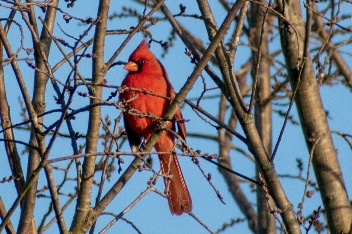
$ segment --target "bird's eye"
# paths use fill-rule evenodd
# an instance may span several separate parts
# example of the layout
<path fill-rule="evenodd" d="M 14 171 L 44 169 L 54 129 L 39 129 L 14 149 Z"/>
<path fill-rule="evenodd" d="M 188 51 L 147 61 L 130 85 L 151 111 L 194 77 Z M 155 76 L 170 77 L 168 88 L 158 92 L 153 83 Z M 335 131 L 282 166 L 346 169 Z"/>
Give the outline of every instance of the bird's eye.
<path fill-rule="evenodd" d="M 138 63 L 141 65 L 145 64 L 145 60 L 140 60 Z"/>

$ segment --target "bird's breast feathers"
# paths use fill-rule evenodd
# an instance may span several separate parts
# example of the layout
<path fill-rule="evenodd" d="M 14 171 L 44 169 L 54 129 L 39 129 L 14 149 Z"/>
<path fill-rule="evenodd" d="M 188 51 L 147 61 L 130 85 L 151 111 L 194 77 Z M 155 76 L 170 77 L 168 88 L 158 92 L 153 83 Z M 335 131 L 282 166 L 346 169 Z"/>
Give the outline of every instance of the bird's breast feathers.
<path fill-rule="evenodd" d="M 162 97 L 154 95 L 168 96 L 167 91 L 167 83 L 163 77 L 159 76 L 149 75 L 145 75 L 141 76 L 137 74 L 130 74 L 124 81 L 121 85 L 127 87 L 141 90 L 128 90 L 122 93 L 121 94 L 121 100 L 123 99 L 126 101 L 133 100 L 129 102 L 130 107 L 139 111 L 143 113 L 150 113 L 161 118 L 170 102 L 170 101 Z M 150 91 L 156 95 L 145 93 Z M 141 91 L 145 90 L 146 92 Z"/>

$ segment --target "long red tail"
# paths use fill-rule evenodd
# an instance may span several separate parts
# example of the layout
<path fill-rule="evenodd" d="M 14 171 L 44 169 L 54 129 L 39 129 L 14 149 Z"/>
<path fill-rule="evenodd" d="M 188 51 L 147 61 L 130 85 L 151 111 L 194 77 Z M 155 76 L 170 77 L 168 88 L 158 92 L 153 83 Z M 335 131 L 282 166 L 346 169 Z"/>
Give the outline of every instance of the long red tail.
<path fill-rule="evenodd" d="M 180 215 L 185 212 L 187 213 L 192 210 L 192 201 L 180 167 L 178 160 L 176 155 L 163 154 L 159 156 L 162 174 L 165 175 L 164 180 L 166 193 L 171 213 L 173 214 Z M 168 133 L 164 133 L 159 139 L 155 146 L 155 149 L 160 152 L 167 152 L 172 150 L 174 144 L 172 136 L 168 135 Z"/>

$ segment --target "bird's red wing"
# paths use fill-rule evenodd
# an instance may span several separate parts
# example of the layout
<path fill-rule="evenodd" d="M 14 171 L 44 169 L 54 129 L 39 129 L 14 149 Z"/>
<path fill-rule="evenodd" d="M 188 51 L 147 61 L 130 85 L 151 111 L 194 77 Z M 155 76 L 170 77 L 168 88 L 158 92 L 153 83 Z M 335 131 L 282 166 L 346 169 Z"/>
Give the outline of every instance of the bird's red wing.
<path fill-rule="evenodd" d="M 181 110 L 179 109 L 174 116 L 177 121 L 177 126 L 179 135 L 184 139 L 182 140 L 186 140 L 186 135 L 187 135 L 186 131 L 186 127 L 184 122 L 180 122 L 180 120 L 183 120 L 183 118 Z M 169 97 L 174 98 L 175 96 L 175 92 L 171 83 L 169 79 L 166 71 L 164 67 L 160 61 L 158 59 L 158 62 L 163 72 L 163 76 L 167 83 L 168 91 L 168 95 Z M 175 130 L 175 124 L 173 124 L 173 130 Z"/>
<path fill-rule="evenodd" d="M 187 135 L 185 123 L 182 121 L 184 120 L 182 114 L 181 110 L 180 109 L 176 112 L 175 117 L 176 121 L 177 119 L 177 126 L 179 135 L 186 141 L 186 135 Z"/>

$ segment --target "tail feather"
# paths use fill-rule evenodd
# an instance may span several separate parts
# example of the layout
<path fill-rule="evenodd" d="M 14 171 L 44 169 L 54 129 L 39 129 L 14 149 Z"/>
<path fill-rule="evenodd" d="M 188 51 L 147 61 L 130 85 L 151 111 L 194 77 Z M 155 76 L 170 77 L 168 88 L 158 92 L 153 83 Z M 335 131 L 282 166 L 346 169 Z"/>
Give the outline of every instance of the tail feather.
<path fill-rule="evenodd" d="M 172 154 L 160 154 L 159 157 L 162 172 L 164 176 L 165 189 L 171 213 L 176 215 L 180 215 L 185 212 L 186 213 L 191 212 L 192 208 L 192 202 L 191 197 L 186 184 L 176 155 Z M 173 136 L 169 133 L 164 132 L 155 145 L 155 149 L 160 152 L 171 152 L 174 147 Z"/>
<path fill-rule="evenodd" d="M 165 188 L 170 210 L 172 214 L 180 215 L 185 212 L 187 213 L 192 210 L 192 201 L 187 187 L 176 155 L 159 155 L 161 166 L 162 173 L 165 175 L 164 178 Z"/>

